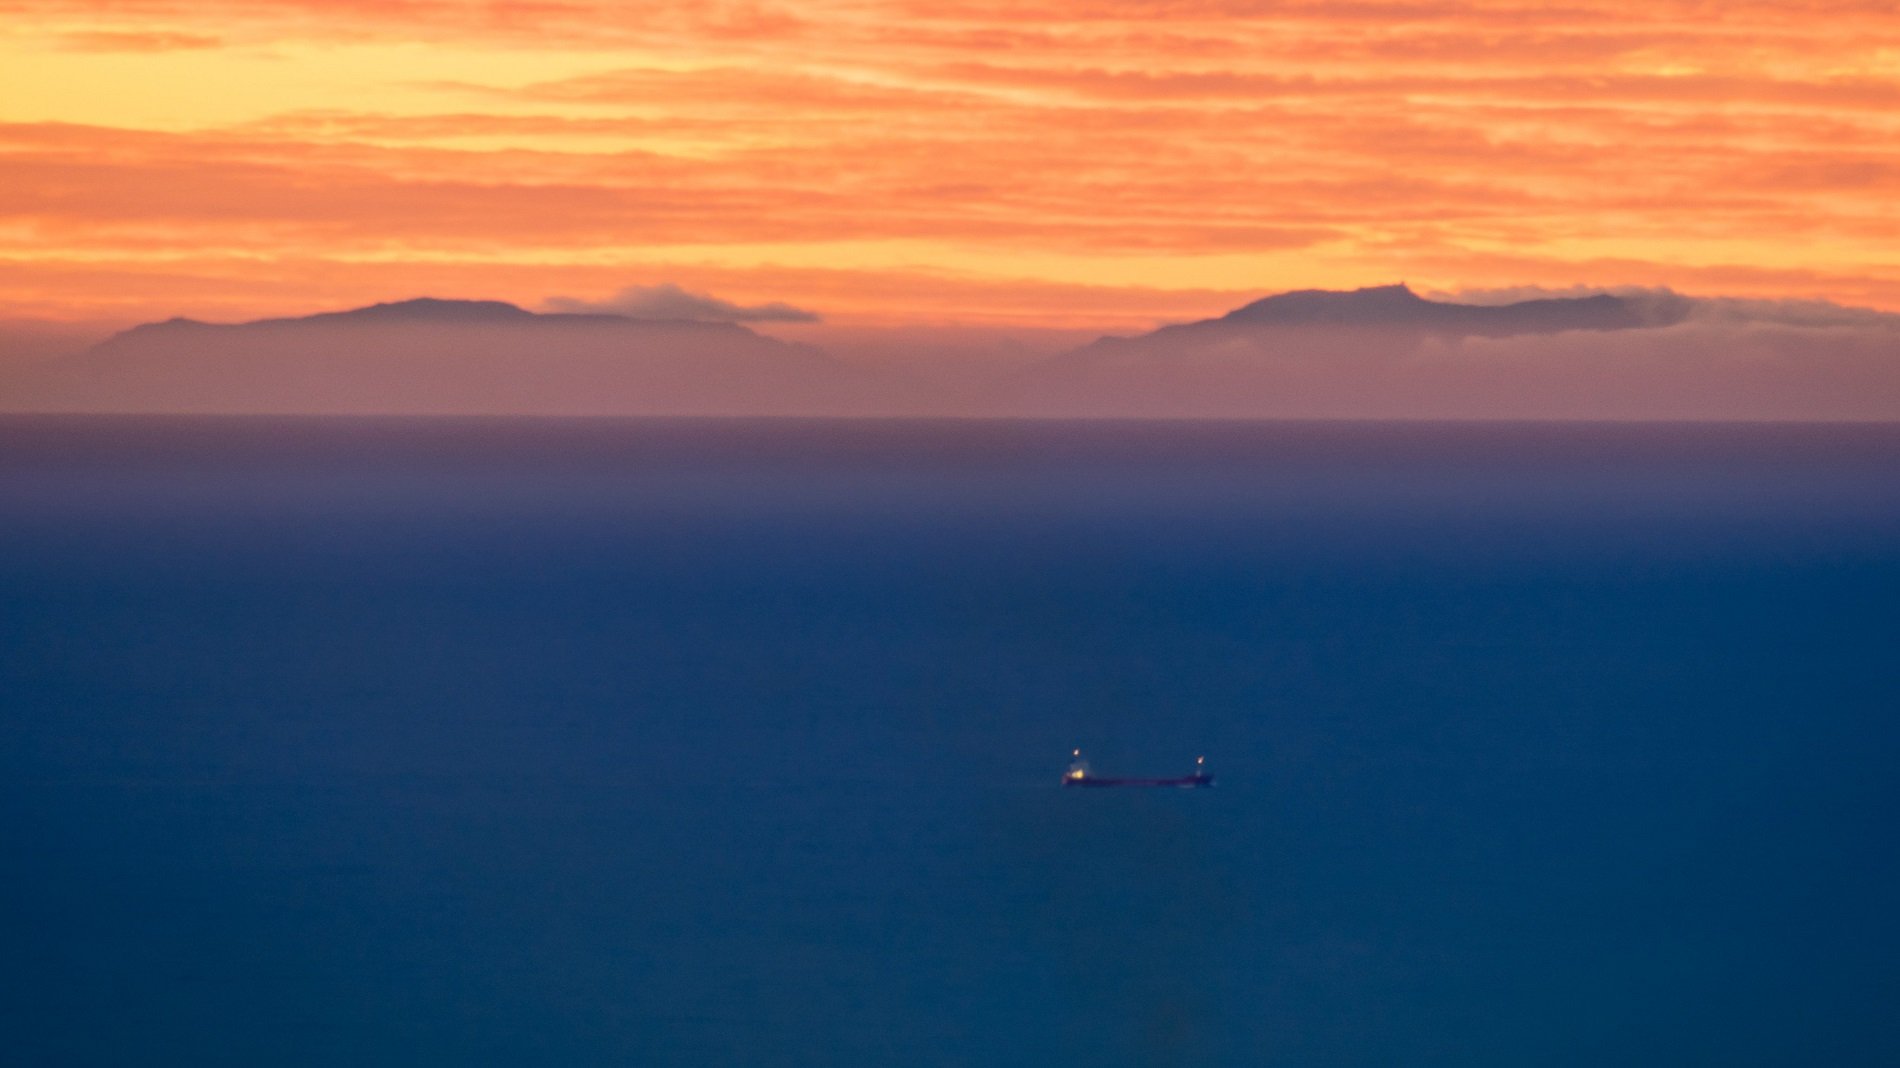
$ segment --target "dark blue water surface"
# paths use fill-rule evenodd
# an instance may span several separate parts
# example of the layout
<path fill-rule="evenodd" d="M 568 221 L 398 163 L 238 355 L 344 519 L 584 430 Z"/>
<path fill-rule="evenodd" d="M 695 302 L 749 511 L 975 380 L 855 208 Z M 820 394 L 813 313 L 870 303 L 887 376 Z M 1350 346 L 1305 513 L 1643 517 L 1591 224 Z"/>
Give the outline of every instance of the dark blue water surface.
<path fill-rule="evenodd" d="M 31 1065 L 1503 1065 L 1900 1064 L 1900 427 L 137 420 L 0 420 L 0 970 L 0 1060 Z M 1221 783 L 1214 791 L 1065 791 L 1056 783 L 1074 745 L 1103 773 L 1177 774 L 1204 752 Z"/>

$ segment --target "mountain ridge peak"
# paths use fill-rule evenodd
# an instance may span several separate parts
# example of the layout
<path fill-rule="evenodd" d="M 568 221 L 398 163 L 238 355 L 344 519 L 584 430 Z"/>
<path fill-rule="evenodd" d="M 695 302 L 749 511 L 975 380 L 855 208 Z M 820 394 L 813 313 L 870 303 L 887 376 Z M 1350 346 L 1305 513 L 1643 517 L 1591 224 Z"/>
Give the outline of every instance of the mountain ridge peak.
<path fill-rule="evenodd" d="M 1664 324 L 1687 313 L 1687 307 L 1659 307 L 1607 293 L 1578 297 L 1549 297 L 1486 305 L 1434 300 L 1420 296 L 1403 283 L 1346 290 L 1302 289 L 1271 295 L 1249 303 L 1217 318 L 1187 325 L 1191 327 L 1314 327 L 1391 330 L 1473 336 L 1503 336 L 1579 329 L 1610 330 Z"/>
<path fill-rule="evenodd" d="M 508 302 L 495 300 L 450 299 L 424 296 L 399 301 L 381 302 L 353 309 L 266 321 L 278 322 L 311 321 L 470 322 L 522 321 L 537 317 L 534 313 Z"/>

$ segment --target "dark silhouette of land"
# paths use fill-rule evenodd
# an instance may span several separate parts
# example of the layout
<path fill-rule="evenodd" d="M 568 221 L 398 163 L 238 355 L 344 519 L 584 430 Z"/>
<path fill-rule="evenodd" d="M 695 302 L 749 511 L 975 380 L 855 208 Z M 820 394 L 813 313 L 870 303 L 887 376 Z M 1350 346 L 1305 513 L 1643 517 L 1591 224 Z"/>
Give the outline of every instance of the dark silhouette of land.
<path fill-rule="evenodd" d="M 765 337 L 735 323 L 644 319 L 601 314 L 541 314 L 503 302 L 423 298 L 308 316 L 223 325 L 176 318 L 127 330 L 70 359 L 37 368 L 20 393 L 32 408 L 77 411 L 495 413 L 575 414 L 851 414 L 891 403 L 880 382 L 814 348 Z"/>
<path fill-rule="evenodd" d="M 1579 330 L 1619 330 L 1668 325 L 1683 320 L 1691 310 L 1690 300 L 1672 296 L 1639 298 L 1605 294 L 1576 298 L 1542 298 L 1497 305 L 1479 305 L 1434 301 L 1421 297 L 1402 284 L 1346 291 L 1302 290 L 1266 297 L 1213 320 L 1172 329 L 1287 327 L 1323 327 L 1406 331 L 1451 336 L 1502 337 Z"/>
<path fill-rule="evenodd" d="M 1687 298 L 1662 290 L 1490 303 L 1435 301 L 1393 284 L 1350 291 L 1300 290 L 1259 299 L 1213 319 L 1170 325 L 1136 337 L 1104 337 L 1052 358 L 1034 356 L 1010 363 L 975 355 L 951 374 L 956 347 L 935 345 L 928 327 L 894 334 L 891 353 L 866 352 L 860 342 L 847 360 L 728 321 L 644 318 L 588 311 L 540 313 L 500 301 L 423 298 L 299 317 L 226 324 L 174 319 L 127 329 L 75 355 L 0 365 L 0 410 L 53 412 L 803 416 L 983 416 L 1139 418 L 1900 419 L 1900 317 L 1827 304 Z"/>
<path fill-rule="evenodd" d="M 1400 284 L 1347 291 L 1301 290 L 1263 298 L 1217 318 L 1172 325 L 1135 337 L 1105 337 L 1020 374 L 994 392 L 996 408 L 1015 414 L 1075 417 L 1216 418 L 1826 419 L 1900 417 L 1900 317 L 1761 302 L 1696 300 L 1664 291 L 1535 299 L 1492 305 L 1429 301 Z"/>

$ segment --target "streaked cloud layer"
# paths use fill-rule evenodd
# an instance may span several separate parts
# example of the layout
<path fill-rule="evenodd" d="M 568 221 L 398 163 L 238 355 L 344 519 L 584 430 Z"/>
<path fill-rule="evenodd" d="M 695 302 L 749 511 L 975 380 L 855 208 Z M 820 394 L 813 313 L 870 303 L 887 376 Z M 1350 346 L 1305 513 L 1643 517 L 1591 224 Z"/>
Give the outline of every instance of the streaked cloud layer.
<path fill-rule="evenodd" d="M 1429 289 L 1626 284 L 1900 308 L 1900 17 L 1890 3 L 1444 3 L 1149 2 L 1050 4 L 853 2 L 697 3 L 216 2 L 0 0 L 0 315 L 246 317 L 425 293 L 609 303 L 624 287 L 674 283 L 750 306 L 779 300 L 841 322 L 913 319 L 1125 328 L 1214 313 L 1275 289 L 1407 281 Z"/>

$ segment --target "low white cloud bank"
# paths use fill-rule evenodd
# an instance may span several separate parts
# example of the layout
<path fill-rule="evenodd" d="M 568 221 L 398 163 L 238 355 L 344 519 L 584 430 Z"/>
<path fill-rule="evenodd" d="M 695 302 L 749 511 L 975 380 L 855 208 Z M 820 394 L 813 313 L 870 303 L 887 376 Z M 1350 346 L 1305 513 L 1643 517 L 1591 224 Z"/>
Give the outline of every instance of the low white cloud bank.
<path fill-rule="evenodd" d="M 1816 328 L 1835 327 L 1873 328 L 1900 331 L 1900 315 L 1810 299 L 1766 299 L 1723 297 L 1688 297 L 1665 287 L 1618 286 L 1591 286 L 1553 287 L 1523 286 L 1516 287 L 1429 292 L 1428 299 L 1471 305 L 1496 306 L 1531 300 L 1584 298 L 1601 295 L 1615 296 L 1652 308 L 1684 308 L 1687 321 L 1733 325 L 1757 323 Z"/>
<path fill-rule="evenodd" d="M 545 310 L 558 313 L 607 314 L 642 320 L 681 320 L 705 322 L 753 323 L 775 322 L 788 323 L 815 323 L 822 319 L 817 313 L 780 302 L 751 305 L 741 305 L 706 294 L 693 293 L 669 282 L 657 285 L 626 287 L 605 300 L 591 300 L 562 296 L 549 297 L 544 303 Z"/>
<path fill-rule="evenodd" d="M 1684 299 L 1668 287 L 1618 286 L 1587 286 L 1551 287 L 1526 285 L 1521 286 L 1448 290 L 1425 290 L 1420 295 L 1432 301 L 1484 306 L 1498 306 L 1530 300 L 1565 299 L 1579 299 L 1602 295 L 1609 295 L 1626 298 Z"/>

